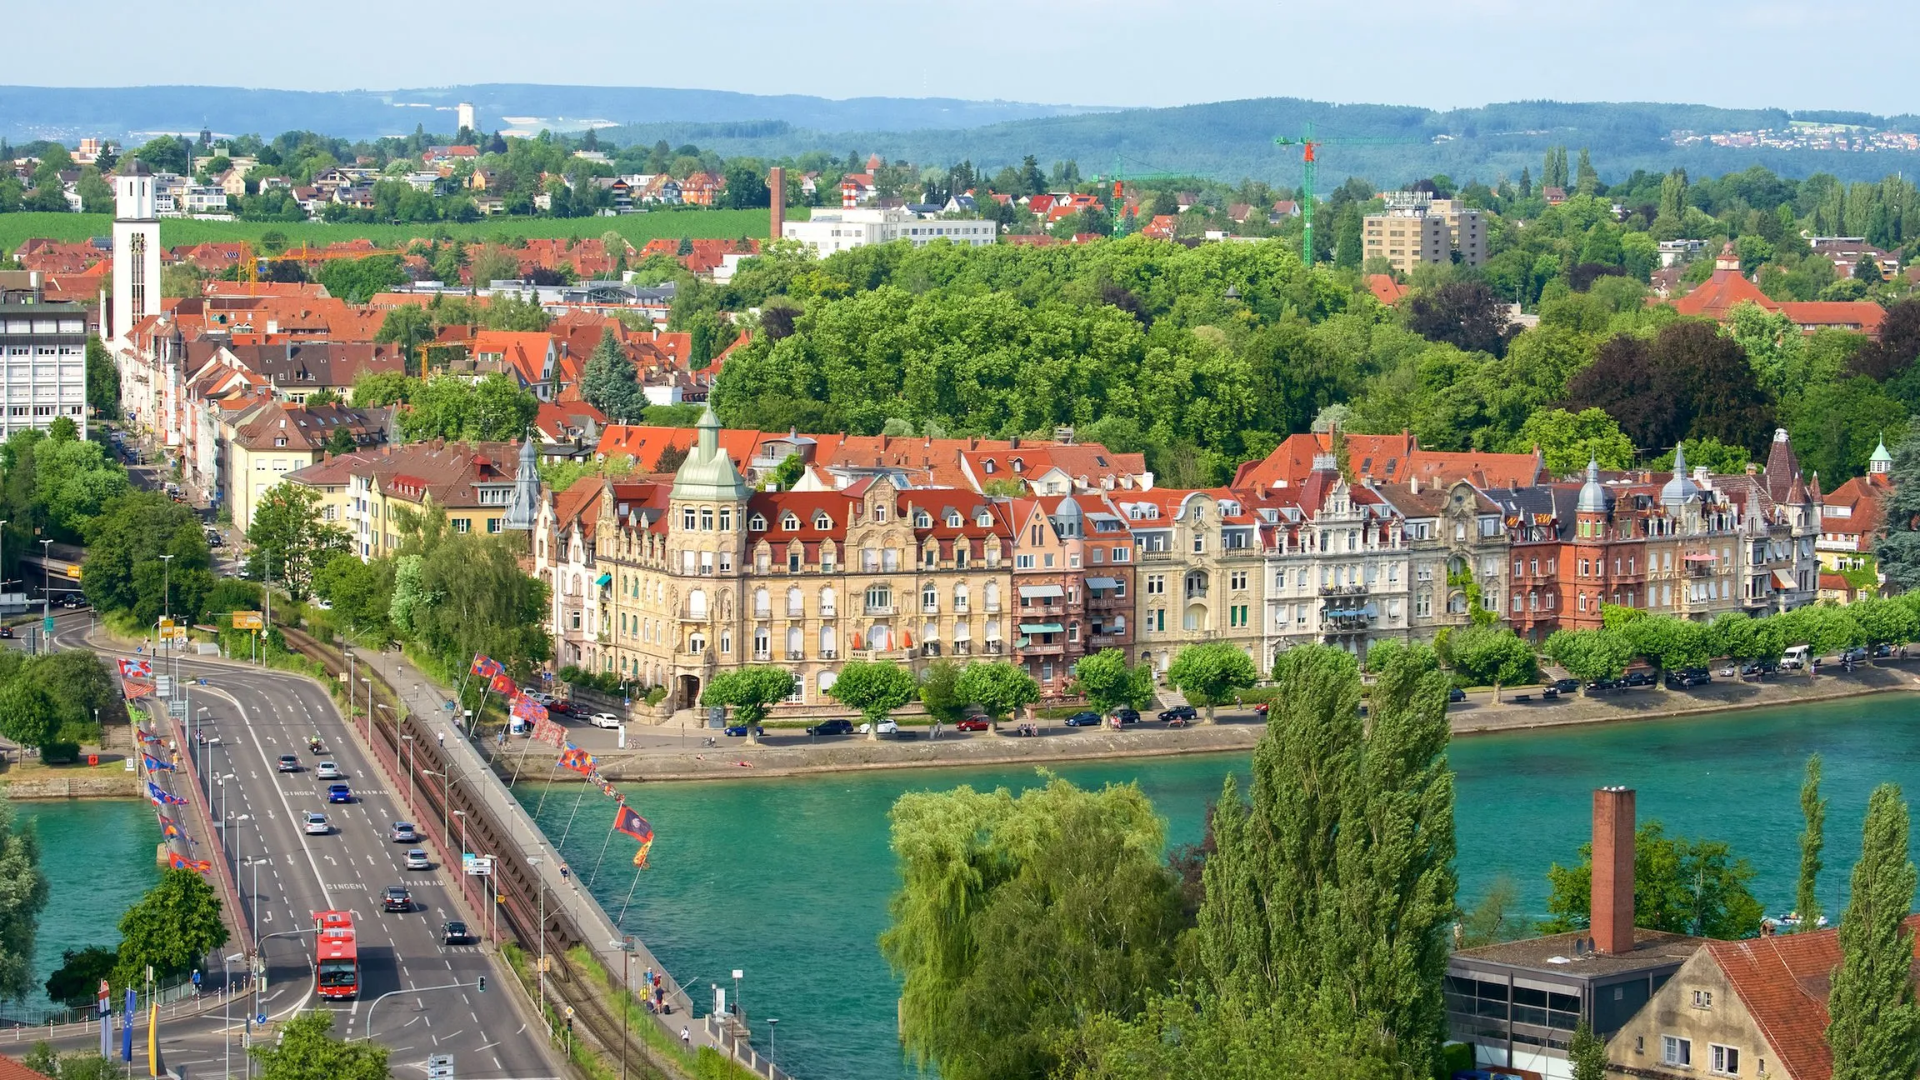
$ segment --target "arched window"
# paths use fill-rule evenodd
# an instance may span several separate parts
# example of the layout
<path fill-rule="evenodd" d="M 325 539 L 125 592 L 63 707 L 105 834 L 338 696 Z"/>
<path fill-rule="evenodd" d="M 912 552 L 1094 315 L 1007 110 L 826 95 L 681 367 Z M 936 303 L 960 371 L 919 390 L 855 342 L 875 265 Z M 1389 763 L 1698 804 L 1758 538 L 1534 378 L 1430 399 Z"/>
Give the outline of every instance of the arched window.
<path fill-rule="evenodd" d="M 959 612 L 967 612 L 969 605 L 969 587 L 963 583 L 956 586 L 954 590 L 954 611 Z"/>
<path fill-rule="evenodd" d="M 787 593 L 787 615 L 791 618 L 796 618 L 804 615 L 804 602 L 802 590 L 797 587 L 790 587 Z"/>
<path fill-rule="evenodd" d="M 816 511 L 813 517 L 813 526 L 816 530 L 827 531 L 833 529 L 833 521 L 831 516 L 822 511 Z"/>
<path fill-rule="evenodd" d="M 703 619 L 708 616 L 708 608 L 707 597 L 702 589 L 694 589 L 689 594 L 687 600 L 687 613 L 690 618 Z"/>
<path fill-rule="evenodd" d="M 926 529 L 931 528 L 933 523 L 931 515 L 924 510 L 917 510 L 914 519 L 914 527 L 920 529 Z"/>
<path fill-rule="evenodd" d="M 770 616 L 771 611 L 769 594 L 766 588 L 762 587 L 756 589 L 753 598 L 753 615 L 758 618 L 765 618 Z"/>
<path fill-rule="evenodd" d="M 766 530 L 767 526 L 767 519 L 761 514 L 756 512 L 749 518 L 748 527 L 750 532 L 761 532 Z"/>
<path fill-rule="evenodd" d="M 765 626 L 755 628 L 753 635 L 753 646 L 754 660 L 766 660 L 770 658 L 771 642 L 770 631 Z"/>
<path fill-rule="evenodd" d="M 797 531 L 800 527 L 800 520 L 798 516 L 791 511 L 786 511 L 781 518 L 781 528 L 786 531 Z"/>
<path fill-rule="evenodd" d="M 706 645 L 706 640 L 703 633 L 697 630 L 689 636 L 688 643 L 688 650 L 693 653 L 698 654 L 704 652 Z"/>
<path fill-rule="evenodd" d="M 822 658 L 833 659 L 837 657 L 836 633 L 831 625 L 820 627 L 819 636 L 819 653 Z"/>
<path fill-rule="evenodd" d="M 831 617 L 837 614 L 835 590 L 830 585 L 820 590 L 820 616 L 825 617 Z"/>
<path fill-rule="evenodd" d="M 972 546 L 970 541 L 963 538 L 954 540 L 953 546 L 955 569 L 965 569 L 970 561 Z"/>
<path fill-rule="evenodd" d="M 867 649 L 878 651 L 888 650 L 892 648 L 890 626 L 884 623 L 876 623 L 871 625 L 866 641 Z"/>
<path fill-rule="evenodd" d="M 890 587 L 883 583 L 877 583 L 868 587 L 865 594 L 866 608 L 869 613 L 886 613 L 890 611 L 892 605 Z"/>
<path fill-rule="evenodd" d="M 998 611 L 1000 604 L 1000 595 L 998 583 L 990 581 L 985 585 L 984 594 L 985 609 L 990 612 Z"/>
<path fill-rule="evenodd" d="M 837 673 L 830 671 L 823 671 L 818 675 L 817 684 L 819 693 L 822 698 L 829 698 L 828 692 L 837 680 Z"/>
<path fill-rule="evenodd" d="M 797 625 L 790 625 L 786 632 L 786 649 L 790 660 L 801 658 L 804 647 L 804 635 L 801 627 Z"/>
<path fill-rule="evenodd" d="M 934 612 L 938 610 L 939 600 L 939 592 L 936 585 L 930 582 L 923 587 L 921 600 L 923 611 Z"/>

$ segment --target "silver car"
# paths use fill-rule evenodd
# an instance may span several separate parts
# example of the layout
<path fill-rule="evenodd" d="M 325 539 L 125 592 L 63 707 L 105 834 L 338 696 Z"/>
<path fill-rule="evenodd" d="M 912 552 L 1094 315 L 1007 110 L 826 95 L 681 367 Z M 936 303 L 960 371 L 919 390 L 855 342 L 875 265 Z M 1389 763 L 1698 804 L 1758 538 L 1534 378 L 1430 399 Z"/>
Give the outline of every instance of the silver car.
<path fill-rule="evenodd" d="M 325 835 L 330 834 L 332 828 L 326 815 L 315 812 L 307 812 L 304 819 L 304 832 L 309 835 Z"/>
<path fill-rule="evenodd" d="M 316 768 L 316 778 L 322 780 L 338 780 L 343 776 L 336 763 L 331 761 L 321 761 Z"/>
<path fill-rule="evenodd" d="M 428 855 L 422 848 L 411 848 L 404 854 L 404 867 L 409 870 L 428 870 L 433 867 Z"/>

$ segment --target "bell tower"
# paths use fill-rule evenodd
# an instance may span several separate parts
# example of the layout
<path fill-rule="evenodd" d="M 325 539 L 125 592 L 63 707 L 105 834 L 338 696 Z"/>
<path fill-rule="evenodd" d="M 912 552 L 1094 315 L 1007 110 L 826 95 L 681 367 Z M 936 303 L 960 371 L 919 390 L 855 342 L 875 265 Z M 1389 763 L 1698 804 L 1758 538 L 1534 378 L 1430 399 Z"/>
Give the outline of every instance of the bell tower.
<path fill-rule="evenodd" d="M 133 158 L 123 174 L 114 177 L 116 212 L 113 228 L 113 285 L 111 333 L 114 339 L 124 343 L 135 322 L 161 311 L 160 242 L 154 179 L 146 164 Z"/>

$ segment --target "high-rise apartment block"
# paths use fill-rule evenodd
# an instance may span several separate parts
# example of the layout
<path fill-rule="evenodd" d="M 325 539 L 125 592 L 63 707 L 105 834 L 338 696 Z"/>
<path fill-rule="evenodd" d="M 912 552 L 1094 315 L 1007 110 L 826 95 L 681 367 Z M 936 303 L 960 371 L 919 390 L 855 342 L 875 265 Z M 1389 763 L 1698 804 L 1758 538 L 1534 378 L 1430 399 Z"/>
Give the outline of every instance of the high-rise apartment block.
<path fill-rule="evenodd" d="M 1388 209 L 1383 213 L 1367 215 L 1364 220 L 1363 258 L 1386 258 L 1396 272 L 1408 273 L 1418 266 L 1458 261 L 1465 266 L 1480 266 L 1487 258 L 1486 222 L 1482 211 L 1464 206 L 1456 200 L 1438 200 L 1420 192 L 1390 192 L 1382 195 Z"/>

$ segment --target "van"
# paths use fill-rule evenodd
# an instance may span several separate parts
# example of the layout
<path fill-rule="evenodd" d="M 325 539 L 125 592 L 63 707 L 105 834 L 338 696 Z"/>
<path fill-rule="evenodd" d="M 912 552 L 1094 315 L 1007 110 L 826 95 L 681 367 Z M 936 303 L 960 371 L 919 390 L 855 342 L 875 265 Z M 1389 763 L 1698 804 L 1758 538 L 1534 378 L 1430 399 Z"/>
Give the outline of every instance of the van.
<path fill-rule="evenodd" d="M 1810 646 L 1803 644 L 1790 647 L 1784 651 L 1779 666 L 1784 669 L 1799 670 L 1805 667 L 1810 657 Z"/>

